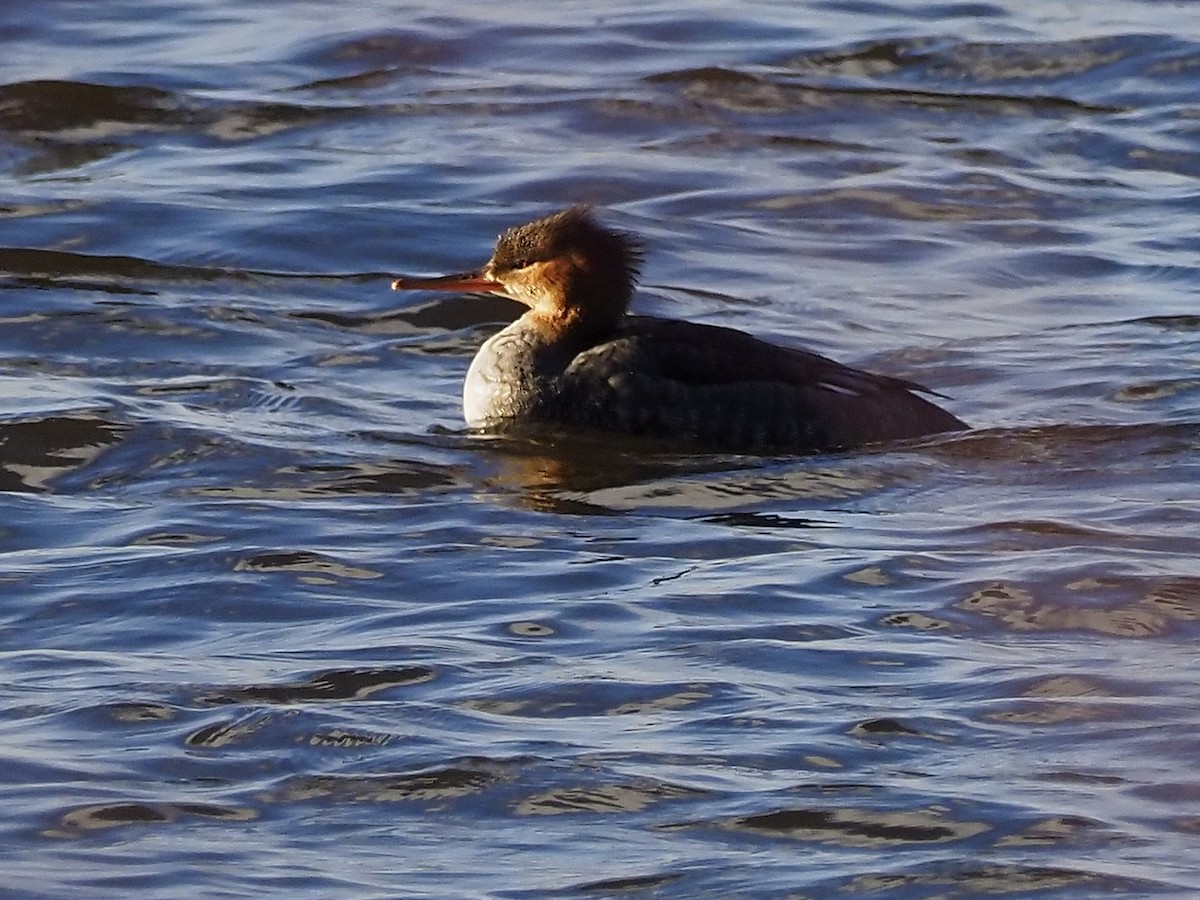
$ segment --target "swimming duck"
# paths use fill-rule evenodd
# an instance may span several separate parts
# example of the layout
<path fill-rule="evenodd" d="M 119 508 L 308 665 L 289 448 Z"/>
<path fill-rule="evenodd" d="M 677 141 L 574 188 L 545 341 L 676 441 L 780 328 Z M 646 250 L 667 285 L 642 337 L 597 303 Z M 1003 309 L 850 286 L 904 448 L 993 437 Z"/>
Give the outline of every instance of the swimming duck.
<path fill-rule="evenodd" d="M 560 426 L 651 436 L 687 446 L 739 452 L 809 452 L 850 448 L 873 442 L 910 438 L 968 428 L 964 422 L 920 395 L 935 393 L 914 382 L 849 367 L 805 349 L 777 345 L 732 328 L 628 313 L 642 260 L 642 246 L 634 236 L 601 226 L 587 207 L 576 206 L 501 233 L 490 259 L 477 271 L 437 277 L 396 277 L 392 289 L 491 293 L 528 306 L 524 314 L 485 342 L 470 365 L 463 389 L 463 412 L 469 427 L 494 430 L 525 426 Z"/>

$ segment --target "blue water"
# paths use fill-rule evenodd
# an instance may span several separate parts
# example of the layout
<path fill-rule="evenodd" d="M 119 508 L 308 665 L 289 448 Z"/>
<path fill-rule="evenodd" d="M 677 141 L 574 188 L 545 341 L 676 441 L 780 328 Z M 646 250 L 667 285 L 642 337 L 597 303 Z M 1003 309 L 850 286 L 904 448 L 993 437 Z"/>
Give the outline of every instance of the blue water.
<path fill-rule="evenodd" d="M 700 897 L 1193 896 L 1200 886 L 1200 238 L 1200 21 L 1188 3 L 914 3 L 369 4 L 117 3 L 7 4 L 0 12 L 0 762 L 5 793 L 0 893 L 13 897 Z M 499 439 L 465 432 L 458 396 L 474 348 L 517 311 L 498 299 L 391 293 L 388 273 L 460 271 L 484 261 L 499 230 L 581 201 L 649 246 L 638 311 L 732 326 L 930 385 L 974 431 L 851 453 L 803 457 L 704 456 L 616 442 Z"/>

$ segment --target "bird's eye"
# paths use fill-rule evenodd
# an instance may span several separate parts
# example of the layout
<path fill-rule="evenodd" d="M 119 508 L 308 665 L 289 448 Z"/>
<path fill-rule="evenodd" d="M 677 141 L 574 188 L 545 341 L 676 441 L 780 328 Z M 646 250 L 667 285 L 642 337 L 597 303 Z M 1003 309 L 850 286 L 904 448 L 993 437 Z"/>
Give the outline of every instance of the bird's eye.
<path fill-rule="evenodd" d="M 529 265 L 529 262 L 526 258 L 520 257 L 514 260 L 511 265 L 513 269 L 523 269 Z"/>

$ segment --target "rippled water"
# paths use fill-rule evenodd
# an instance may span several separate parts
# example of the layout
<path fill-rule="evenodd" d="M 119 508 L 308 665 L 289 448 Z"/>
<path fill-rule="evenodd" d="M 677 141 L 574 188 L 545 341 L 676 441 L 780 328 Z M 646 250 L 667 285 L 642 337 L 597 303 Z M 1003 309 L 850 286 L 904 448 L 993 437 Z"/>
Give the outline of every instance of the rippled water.
<path fill-rule="evenodd" d="M 1200 23 L 1187 3 L 772 3 L 252 4 L 195 0 L 188 4 L 43 2 L 0 10 L 0 743 L 6 792 L 5 896 L 657 897 L 1189 895 L 1200 888 L 1200 256 Z M 484 260 L 497 231 L 575 202 L 596 202 L 607 222 L 641 233 L 649 247 L 640 311 L 730 325 L 931 385 L 975 431 L 909 444 L 803 458 L 706 457 L 624 444 L 495 440 L 464 433 L 457 396 L 473 348 L 515 311 L 501 300 L 390 293 L 387 272 L 458 270 Z"/>

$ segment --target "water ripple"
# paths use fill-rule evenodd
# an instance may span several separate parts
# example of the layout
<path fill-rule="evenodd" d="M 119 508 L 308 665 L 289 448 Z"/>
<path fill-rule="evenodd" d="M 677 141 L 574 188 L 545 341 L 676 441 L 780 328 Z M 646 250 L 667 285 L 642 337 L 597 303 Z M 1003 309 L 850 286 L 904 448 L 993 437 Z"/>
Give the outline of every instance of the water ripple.
<path fill-rule="evenodd" d="M 118 3 L 4 6 L 0 120 L 0 754 L 7 777 L 5 896 L 452 896 L 1190 896 L 1200 889 L 1196 802 L 1200 411 L 1195 202 L 1198 31 L 1175 3 L 1043 4 L 826 0 L 804 4 L 613 5 L 556 19 L 542 3 L 338 10 L 318 4 Z M 973 432 L 802 458 L 683 453 L 669 446 L 572 434 L 478 435 L 461 423 L 461 383 L 475 347 L 518 311 L 500 298 L 392 294 L 389 271 L 460 271 L 484 261 L 499 230 L 575 201 L 643 237 L 649 250 L 638 311 L 735 327 L 933 386 Z"/>

